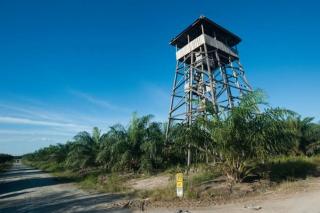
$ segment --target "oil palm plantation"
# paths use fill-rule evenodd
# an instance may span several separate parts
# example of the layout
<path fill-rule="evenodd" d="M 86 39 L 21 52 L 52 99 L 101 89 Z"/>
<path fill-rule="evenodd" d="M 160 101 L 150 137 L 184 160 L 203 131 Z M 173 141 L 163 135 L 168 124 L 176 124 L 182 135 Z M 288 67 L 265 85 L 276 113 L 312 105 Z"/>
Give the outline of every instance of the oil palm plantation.
<path fill-rule="evenodd" d="M 80 132 L 72 140 L 64 144 L 52 145 L 25 156 L 31 162 L 40 162 L 44 165 L 59 165 L 59 168 L 75 170 L 87 170 L 91 168 L 98 169 L 105 172 L 119 171 L 124 172 L 149 172 L 181 164 L 186 165 L 188 149 L 192 163 L 212 163 L 216 165 L 221 165 L 222 170 L 231 182 L 237 182 L 242 180 L 255 169 L 255 165 L 275 156 L 296 153 L 304 155 L 312 155 L 320 152 L 320 125 L 313 123 L 311 118 L 302 119 L 290 110 L 268 107 L 265 102 L 264 95 L 258 90 L 243 97 L 239 105 L 219 116 L 212 114 L 209 119 L 199 118 L 190 125 L 182 124 L 175 125 L 170 132 L 169 137 L 165 139 L 164 124 L 153 121 L 153 115 L 139 116 L 133 115 L 129 124 L 125 126 L 119 124 L 111 126 L 107 132 L 103 134 L 96 126 L 91 133 L 85 132 Z"/>

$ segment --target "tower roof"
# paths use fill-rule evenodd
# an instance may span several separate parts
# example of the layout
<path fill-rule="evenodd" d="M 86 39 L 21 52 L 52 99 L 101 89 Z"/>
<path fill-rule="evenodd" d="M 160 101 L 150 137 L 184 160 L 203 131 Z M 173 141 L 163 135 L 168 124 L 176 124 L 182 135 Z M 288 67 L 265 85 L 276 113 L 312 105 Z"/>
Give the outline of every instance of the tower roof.
<path fill-rule="evenodd" d="M 203 25 L 205 33 L 206 34 L 213 37 L 216 36 L 217 39 L 223 42 L 226 42 L 230 47 L 237 45 L 241 40 L 241 38 L 219 25 L 207 18 L 203 16 L 201 16 L 197 19 L 189 26 L 174 38 L 170 41 L 170 44 L 179 48 L 180 48 L 184 46 L 188 43 L 188 41 L 187 35 L 189 35 L 191 41 L 192 40 L 202 34 L 201 25 Z"/>

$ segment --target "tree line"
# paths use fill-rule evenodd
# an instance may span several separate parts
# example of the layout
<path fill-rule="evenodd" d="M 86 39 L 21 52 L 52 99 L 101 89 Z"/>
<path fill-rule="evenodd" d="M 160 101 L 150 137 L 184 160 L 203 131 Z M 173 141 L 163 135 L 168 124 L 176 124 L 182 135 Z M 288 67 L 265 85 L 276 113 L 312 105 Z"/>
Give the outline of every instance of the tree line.
<path fill-rule="evenodd" d="M 0 164 L 1 164 L 13 161 L 14 159 L 14 157 L 13 156 L 8 154 L 0 153 Z"/>
<path fill-rule="evenodd" d="M 273 157 L 287 155 L 299 155 L 308 156 L 320 154 L 320 124 L 315 123 L 311 117 L 304 118 L 292 111 L 280 108 L 272 108 L 266 104 L 264 94 L 260 91 L 255 91 L 243 97 L 238 106 L 219 115 L 213 113 L 210 106 L 206 107 L 211 115 L 206 117 L 200 117 L 190 125 L 184 124 L 177 124 L 172 127 L 167 138 L 165 133 L 166 123 L 155 122 L 152 115 L 140 116 L 134 114 L 129 124 L 125 126 L 118 124 L 111 126 L 106 133 L 103 133 L 95 126 L 91 134 L 85 131 L 79 133 L 70 141 L 63 144 L 51 145 L 24 156 L 25 160 L 54 166 L 56 170 L 86 171 L 97 169 L 107 172 L 153 172 L 165 169 L 172 166 L 186 166 L 187 150 L 190 149 L 193 164 L 202 163 L 210 164 L 219 166 L 227 178 L 232 181 L 239 182 L 249 174 L 257 163 L 262 163 Z"/>

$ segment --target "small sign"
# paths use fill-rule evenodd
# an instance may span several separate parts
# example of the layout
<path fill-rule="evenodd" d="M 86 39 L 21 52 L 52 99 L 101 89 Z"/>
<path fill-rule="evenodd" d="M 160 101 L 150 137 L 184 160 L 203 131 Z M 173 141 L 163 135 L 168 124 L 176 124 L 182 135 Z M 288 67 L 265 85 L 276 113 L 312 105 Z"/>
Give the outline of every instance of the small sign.
<path fill-rule="evenodd" d="M 176 176 L 176 188 L 177 196 L 181 198 L 182 196 L 183 198 L 183 173 L 177 173 Z"/>

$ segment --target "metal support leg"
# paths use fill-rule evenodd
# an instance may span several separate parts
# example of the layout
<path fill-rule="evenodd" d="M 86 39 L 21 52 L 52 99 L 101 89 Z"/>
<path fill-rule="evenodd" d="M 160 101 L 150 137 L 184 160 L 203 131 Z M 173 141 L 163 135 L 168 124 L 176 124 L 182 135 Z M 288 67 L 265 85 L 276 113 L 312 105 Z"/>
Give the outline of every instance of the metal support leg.
<path fill-rule="evenodd" d="M 222 67 L 219 56 L 217 50 L 215 52 L 215 56 L 218 63 L 219 69 L 221 73 L 223 79 L 224 87 L 225 88 L 227 92 L 227 96 L 229 108 L 231 108 L 235 105 L 233 103 L 233 98 L 231 92 L 231 88 L 230 90 L 227 74 L 225 68 Z"/>
<path fill-rule="evenodd" d="M 172 114 L 174 99 L 175 93 L 178 74 L 179 61 L 177 61 L 176 64 L 176 68 L 174 80 L 172 90 L 171 100 L 170 104 L 170 108 L 168 122 L 166 132 L 166 140 L 168 137 L 169 129 L 170 129 L 172 122 Z"/>

